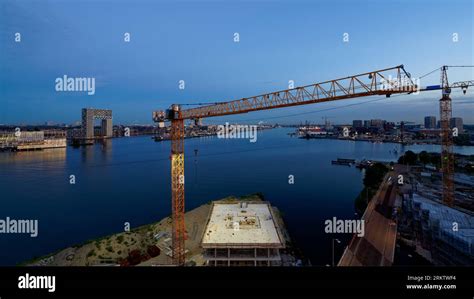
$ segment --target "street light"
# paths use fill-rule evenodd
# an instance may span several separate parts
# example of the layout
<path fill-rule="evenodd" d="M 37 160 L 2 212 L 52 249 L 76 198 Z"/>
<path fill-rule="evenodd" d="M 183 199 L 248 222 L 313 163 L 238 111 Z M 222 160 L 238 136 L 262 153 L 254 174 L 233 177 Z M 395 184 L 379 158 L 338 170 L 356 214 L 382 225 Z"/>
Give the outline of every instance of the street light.
<path fill-rule="evenodd" d="M 332 264 L 333 268 L 335 266 L 334 257 L 334 241 L 336 241 L 339 245 L 341 242 L 341 241 L 337 239 L 333 238 L 332 241 Z"/>

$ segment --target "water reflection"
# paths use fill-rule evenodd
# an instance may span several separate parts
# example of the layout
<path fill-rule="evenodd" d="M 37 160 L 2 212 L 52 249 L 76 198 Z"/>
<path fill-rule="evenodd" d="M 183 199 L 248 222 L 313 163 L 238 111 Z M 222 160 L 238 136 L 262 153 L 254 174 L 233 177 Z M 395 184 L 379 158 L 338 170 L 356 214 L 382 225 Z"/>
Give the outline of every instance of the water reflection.
<path fill-rule="evenodd" d="M 24 163 L 33 162 L 37 163 L 46 162 L 52 162 L 52 161 L 65 164 L 66 158 L 67 148 L 56 148 L 52 149 L 47 149 L 39 151 L 28 151 L 10 152 L 0 153 L 0 163 Z"/>

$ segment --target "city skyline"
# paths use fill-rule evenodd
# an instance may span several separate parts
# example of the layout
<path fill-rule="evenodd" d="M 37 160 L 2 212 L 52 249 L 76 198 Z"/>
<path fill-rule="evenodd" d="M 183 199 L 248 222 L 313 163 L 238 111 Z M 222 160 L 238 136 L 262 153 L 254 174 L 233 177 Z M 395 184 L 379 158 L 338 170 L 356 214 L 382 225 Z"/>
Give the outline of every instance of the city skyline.
<path fill-rule="evenodd" d="M 378 120 L 389 123 L 399 124 L 402 122 L 406 122 L 423 126 L 426 128 L 439 128 L 439 117 L 434 115 L 427 115 L 420 120 L 411 121 L 405 119 L 403 120 L 393 121 L 381 118 L 368 118 L 354 119 L 341 122 L 331 122 L 331 117 L 324 116 L 321 119 L 312 121 L 308 119 L 300 120 L 299 122 L 287 123 L 279 123 L 278 121 L 268 122 L 259 121 L 259 124 L 274 125 L 295 125 L 308 123 L 309 124 L 322 124 L 329 123 L 333 125 L 342 125 L 353 124 L 356 122 L 361 122 L 361 126 L 365 126 L 363 123 Z M 63 122 L 56 122 L 52 120 L 47 120 L 47 121 L 35 123 L 14 123 L 6 124 L 0 123 L 0 126 L 13 126 L 17 125 L 22 126 L 65 126 L 69 127 L 74 126 L 81 126 L 81 121 L 77 120 L 69 123 Z M 151 126 L 155 126 L 155 124 L 133 122 L 128 123 L 116 123 L 113 125 L 123 126 L 121 125 Z M 464 118 L 454 115 L 450 118 L 450 122 L 454 121 L 459 118 L 464 125 L 473 125 L 470 123 L 466 123 Z M 431 122 L 430 125 L 427 125 L 427 118 L 434 118 L 434 127 Z M 193 125 L 194 121 L 188 121 L 185 125 Z M 209 125 L 215 125 L 220 123 L 209 123 Z M 206 124 L 201 121 L 201 125 L 206 125 Z"/>

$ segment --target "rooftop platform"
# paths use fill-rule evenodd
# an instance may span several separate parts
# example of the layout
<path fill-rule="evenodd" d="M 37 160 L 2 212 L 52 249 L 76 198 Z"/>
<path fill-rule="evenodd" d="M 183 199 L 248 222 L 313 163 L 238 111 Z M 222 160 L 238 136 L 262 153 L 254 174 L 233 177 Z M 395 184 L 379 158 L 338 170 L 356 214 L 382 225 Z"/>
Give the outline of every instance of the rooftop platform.
<path fill-rule="evenodd" d="M 202 240 L 202 248 L 283 248 L 284 246 L 278 225 L 274 218 L 271 206 L 265 202 L 243 202 L 239 203 L 213 203 L 211 210 Z"/>

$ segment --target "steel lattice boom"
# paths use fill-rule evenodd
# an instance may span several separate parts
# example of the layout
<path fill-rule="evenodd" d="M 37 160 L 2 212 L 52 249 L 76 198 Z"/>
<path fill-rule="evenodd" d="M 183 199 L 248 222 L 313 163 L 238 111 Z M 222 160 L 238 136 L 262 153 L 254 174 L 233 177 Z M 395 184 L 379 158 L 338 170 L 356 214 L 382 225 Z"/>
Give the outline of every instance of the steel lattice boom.
<path fill-rule="evenodd" d="M 194 119 L 227 115 L 244 113 L 255 111 L 310 104 L 315 103 L 367 96 L 376 95 L 387 95 L 399 93 L 409 93 L 417 91 L 418 87 L 413 82 L 410 78 L 409 74 L 404 70 L 403 65 L 399 66 L 323 82 L 296 88 L 278 91 L 260 95 L 227 102 L 217 103 L 201 107 L 183 110 L 181 115 L 183 119 Z"/>

